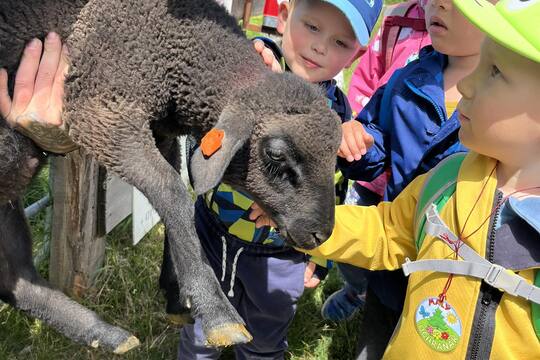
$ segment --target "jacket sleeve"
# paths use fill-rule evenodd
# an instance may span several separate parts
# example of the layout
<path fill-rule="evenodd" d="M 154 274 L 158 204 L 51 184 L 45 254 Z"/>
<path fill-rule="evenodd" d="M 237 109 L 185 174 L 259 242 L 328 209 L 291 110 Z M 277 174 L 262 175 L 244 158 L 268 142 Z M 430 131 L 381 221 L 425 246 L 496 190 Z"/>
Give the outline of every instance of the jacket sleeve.
<path fill-rule="evenodd" d="M 372 270 L 395 270 L 400 268 L 407 258 L 413 260 L 417 257 L 414 238 L 414 217 L 417 200 L 426 175 L 422 175 L 414 180 L 393 202 L 382 202 L 377 206 L 366 207 L 345 205 L 336 207 L 335 227 L 331 236 L 327 241 L 317 248 L 309 251 L 301 250 L 313 256 L 322 257 Z"/>
<path fill-rule="evenodd" d="M 374 144 L 361 159 L 357 161 L 349 162 L 345 159 L 338 157 L 338 167 L 346 178 L 353 180 L 358 180 L 370 182 L 382 174 L 387 166 L 386 136 L 378 124 L 382 97 L 385 87 L 385 85 L 377 90 L 370 101 L 358 116 L 356 120 L 360 121 L 364 126 L 367 132 L 373 136 L 374 140 Z"/>

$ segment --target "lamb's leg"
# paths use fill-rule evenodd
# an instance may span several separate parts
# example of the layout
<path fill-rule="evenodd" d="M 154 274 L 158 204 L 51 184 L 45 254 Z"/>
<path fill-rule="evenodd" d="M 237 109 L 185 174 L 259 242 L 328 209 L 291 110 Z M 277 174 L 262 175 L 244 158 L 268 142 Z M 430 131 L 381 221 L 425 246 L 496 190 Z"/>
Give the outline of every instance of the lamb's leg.
<path fill-rule="evenodd" d="M 188 304 L 182 304 L 178 301 L 180 300 L 178 282 L 176 275 L 170 253 L 169 236 L 166 230 L 165 235 L 163 257 L 161 271 L 159 281 L 160 288 L 164 291 L 166 300 L 166 307 L 167 319 L 172 323 L 178 325 L 182 325 L 193 322 Z M 187 151 L 187 149 L 182 149 L 177 138 L 173 138 L 162 136 L 156 136 L 156 144 L 161 154 L 166 160 L 176 171 L 180 173 L 182 160 L 182 151 Z"/>
<path fill-rule="evenodd" d="M 179 325 L 189 324 L 194 322 L 188 304 L 182 304 L 180 301 L 178 282 L 174 268 L 173 262 L 171 258 L 171 254 L 168 234 L 166 233 L 164 241 L 164 248 L 162 264 L 159 282 L 160 288 L 164 291 L 166 300 L 166 310 L 167 318 L 172 324 Z"/>
<path fill-rule="evenodd" d="M 0 299 L 38 319 L 42 320 L 47 324 L 74 341 L 94 347 L 99 346 L 118 354 L 123 353 L 139 345 L 139 341 L 123 329 L 109 325 L 103 321 L 93 312 L 70 299 L 61 292 L 52 288 L 37 274 L 32 261 L 32 246 L 30 234 L 22 207 L 19 201 L 0 205 L 0 269 Z"/>
<path fill-rule="evenodd" d="M 193 201 L 180 176 L 158 151 L 146 119 L 147 114 L 131 105 L 108 105 L 106 109 L 102 101 L 99 106 L 86 104 L 73 106 L 73 118 L 97 119 L 75 124 L 70 131 L 75 140 L 98 159 L 105 166 L 142 191 L 159 214 L 164 222 L 170 237 L 170 249 L 179 284 L 181 303 L 190 303 L 193 316 L 201 319 L 208 343 L 214 346 L 224 346 L 251 341 L 251 336 L 247 331 L 241 318 L 225 296 L 202 250 L 194 225 L 194 212 Z M 103 129 L 99 124 L 107 124 Z"/>

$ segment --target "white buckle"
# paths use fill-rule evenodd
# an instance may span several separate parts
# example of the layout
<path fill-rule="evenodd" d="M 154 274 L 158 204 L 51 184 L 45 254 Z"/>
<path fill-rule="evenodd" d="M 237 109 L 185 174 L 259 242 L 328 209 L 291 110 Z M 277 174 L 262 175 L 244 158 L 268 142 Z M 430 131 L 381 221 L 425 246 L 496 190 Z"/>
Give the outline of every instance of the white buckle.
<path fill-rule="evenodd" d="M 509 294 L 515 296 L 522 296 L 524 297 L 528 299 L 529 294 L 523 296 L 522 291 L 519 289 L 523 285 L 528 285 L 526 281 L 522 278 L 516 274 L 507 272 L 505 268 L 501 266 L 496 264 L 492 264 L 485 277 L 484 281 L 491 286 L 508 293 Z"/>
<path fill-rule="evenodd" d="M 501 266 L 496 264 L 491 264 L 491 266 L 483 280 L 489 285 L 496 288 L 502 288 L 496 284 L 498 279 L 501 274 L 501 273 L 506 270 Z"/>
<path fill-rule="evenodd" d="M 410 275 L 410 271 L 408 269 L 408 264 L 411 263 L 410 259 L 407 257 L 406 256 L 405 263 L 402 264 L 402 270 L 404 274 L 406 277 Z"/>

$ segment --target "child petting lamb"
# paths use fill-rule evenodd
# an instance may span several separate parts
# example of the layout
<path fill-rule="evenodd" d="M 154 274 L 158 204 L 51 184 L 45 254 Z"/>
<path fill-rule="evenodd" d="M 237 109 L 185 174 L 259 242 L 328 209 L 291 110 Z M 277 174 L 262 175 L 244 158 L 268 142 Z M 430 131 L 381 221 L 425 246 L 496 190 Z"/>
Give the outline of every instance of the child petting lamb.
<path fill-rule="evenodd" d="M 382 202 L 377 207 L 341 206 L 337 208 L 334 232 L 328 241 L 310 253 L 374 270 L 402 268 L 409 281 L 404 307 L 399 323 L 384 355 L 385 359 L 461 359 L 466 358 L 535 359 L 540 357 L 540 161 L 540 104 L 537 98 L 540 88 L 540 2 L 536 0 L 502 0 L 495 5 L 487 0 L 455 0 L 454 4 L 475 25 L 488 35 L 482 46 L 479 63 L 471 74 L 459 81 L 457 88 L 462 97 L 457 106 L 460 125 L 459 138 L 470 150 L 469 155 L 457 154 L 447 158 L 427 174 L 417 177 L 391 202 Z"/>
<path fill-rule="evenodd" d="M 207 256 L 217 276 L 222 282 L 222 288 L 247 324 L 248 331 L 254 336 L 250 343 L 235 346 L 236 359 L 283 359 L 287 346 L 287 331 L 295 313 L 297 301 L 304 291 L 305 255 L 285 246 L 280 235 L 268 227 L 256 228 L 254 221 L 250 219 L 250 210 L 253 200 L 246 194 L 235 190 L 223 183 L 197 200 L 195 216 L 197 230 Z M 346 98 L 333 79 L 342 69 L 352 64 L 367 43 L 382 8 L 382 1 L 378 0 L 371 5 L 364 1 L 345 1 L 296 0 L 280 4 L 278 30 L 283 36 L 281 50 L 267 39 L 263 42 L 274 51 L 265 51 L 261 43 L 256 42 L 255 46 L 269 65 L 275 62 L 275 55 L 284 66 L 284 70 L 289 71 L 312 83 L 319 84 L 326 93 L 329 106 L 345 121 L 351 119 L 351 110 Z M 195 319 L 195 325 L 185 325 L 181 331 L 178 359 L 203 359 L 219 357 L 220 349 L 205 347 L 205 340 L 199 321 Z M 266 57 L 270 54 L 270 62 Z"/>

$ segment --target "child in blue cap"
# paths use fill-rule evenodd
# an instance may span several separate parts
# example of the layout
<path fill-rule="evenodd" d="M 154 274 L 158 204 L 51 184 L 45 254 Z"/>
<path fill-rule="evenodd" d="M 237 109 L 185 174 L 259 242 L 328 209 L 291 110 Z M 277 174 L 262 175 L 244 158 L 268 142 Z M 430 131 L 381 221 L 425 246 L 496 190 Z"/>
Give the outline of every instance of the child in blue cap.
<path fill-rule="evenodd" d="M 236 345 L 234 350 L 237 359 L 283 359 L 287 346 L 287 330 L 295 314 L 296 304 L 304 289 L 304 275 L 306 271 L 306 256 L 284 245 L 283 241 L 270 227 L 256 228 L 255 222 L 249 219 L 253 202 L 246 194 L 236 191 L 224 184 L 220 184 L 216 189 L 197 200 L 195 214 L 196 228 L 207 257 L 231 302 L 245 321 L 253 339 L 249 344 Z M 382 0 L 368 0 L 348 1 L 296 0 L 280 4 L 278 31 L 283 34 L 282 50 L 266 38 L 264 42 L 268 50 L 260 50 L 266 61 L 271 55 L 270 64 L 278 58 L 283 66 L 281 70 L 290 71 L 310 82 L 320 84 L 327 94 L 328 105 L 336 111 L 344 121 L 351 119 L 351 111 L 345 95 L 340 91 L 333 79 L 342 69 L 352 64 L 368 41 L 382 7 Z M 220 349 L 205 347 L 205 339 L 200 325 L 196 318 L 195 324 L 182 327 L 178 356 L 179 359 L 214 359 L 219 357 Z"/>

